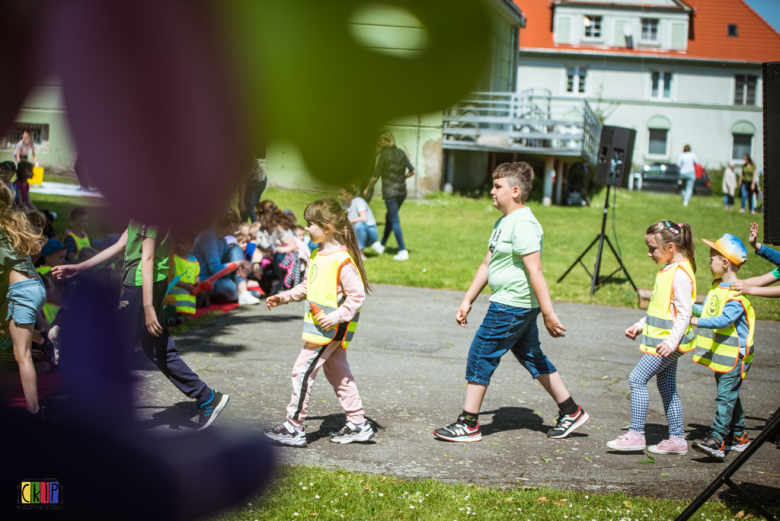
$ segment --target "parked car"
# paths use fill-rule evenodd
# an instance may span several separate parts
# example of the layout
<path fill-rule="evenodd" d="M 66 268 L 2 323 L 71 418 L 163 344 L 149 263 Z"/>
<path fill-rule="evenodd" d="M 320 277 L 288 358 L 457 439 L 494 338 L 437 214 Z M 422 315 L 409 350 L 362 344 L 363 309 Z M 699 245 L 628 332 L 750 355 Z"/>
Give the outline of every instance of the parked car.
<path fill-rule="evenodd" d="M 668 192 L 677 193 L 681 192 L 685 184 L 685 180 L 681 178 L 678 166 L 672 163 L 654 163 L 650 164 L 645 164 L 635 176 L 641 176 L 641 190 L 645 191 Z M 701 176 L 696 179 L 694 186 L 694 195 L 708 196 L 712 194 L 711 181 L 705 170 Z"/>

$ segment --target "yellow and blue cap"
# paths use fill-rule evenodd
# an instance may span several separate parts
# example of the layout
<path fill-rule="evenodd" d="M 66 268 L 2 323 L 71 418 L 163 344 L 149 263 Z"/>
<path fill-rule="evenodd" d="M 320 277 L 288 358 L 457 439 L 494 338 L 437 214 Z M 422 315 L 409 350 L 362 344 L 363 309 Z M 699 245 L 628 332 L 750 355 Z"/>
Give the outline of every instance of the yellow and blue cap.
<path fill-rule="evenodd" d="M 725 234 L 714 243 L 703 238 L 703 242 L 720 253 L 725 258 L 736 265 L 741 266 L 746 262 L 748 255 L 747 251 L 742 241 L 737 237 L 731 234 Z"/>

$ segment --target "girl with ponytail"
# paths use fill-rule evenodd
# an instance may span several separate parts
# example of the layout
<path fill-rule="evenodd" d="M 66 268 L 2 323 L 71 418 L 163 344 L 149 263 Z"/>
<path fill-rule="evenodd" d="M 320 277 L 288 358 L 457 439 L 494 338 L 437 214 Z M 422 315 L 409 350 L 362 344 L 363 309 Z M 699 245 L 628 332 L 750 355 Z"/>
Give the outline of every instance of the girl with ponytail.
<path fill-rule="evenodd" d="M 303 213 L 311 240 L 321 245 L 312 255 L 304 281 L 292 289 L 267 298 L 268 309 L 295 301 L 306 300 L 302 339 L 305 344 L 294 366 L 292 376 L 293 393 L 287 411 L 287 418 L 281 425 L 265 431 L 265 435 L 276 443 L 304 448 L 307 444 L 304 426 L 314 380 L 321 367 L 331 384 L 347 417 L 346 425 L 338 432 L 331 435 L 331 441 L 342 444 L 365 441 L 374 437 L 374 431 L 365 418 L 362 401 L 346 358 L 346 350 L 355 333 L 362 303 L 370 289 L 354 230 L 346 212 L 335 199 L 321 199 L 310 204 Z"/>
<path fill-rule="evenodd" d="M 33 329 L 39 311 L 45 302 L 46 294 L 42 281 L 29 256 L 39 253 L 41 249 L 41 235 L 33 230 L 26 216 L 13 208 L 12 194 L 4 182 L 0 184 L 0 351 L 13 346 L 14 357 L 18 365 L 28 414 L 41 418 L 43 409 L 38 405 L 37 388 L 37 379 L 32 356 L 32 341 L 41 342 L 40 334 L 36 333 Z"/>
<path fill-rule="evenodd" d="M 695 348 L 695 335 L 690 325 L 692 306 L 696 296 L 695 265 L 695 249 L 691 225 L 664 220 L 651 225 L 647 230 L 645 237 L 649 257 L 657 264 L 666 264 L 657 274 L 646 317 L 625 331 L 625 335 L 634 341 L 640 334 L 640 351 L 645 353 L 629 376 L 631 395 L 631 420 L 628 433 L 606 443 L 610 449 L 621 451 L 646 450 L 644 428 L 649 405 L 648 382 L 653 376 L 657 376 L 657 385 L 663 401 L 669 427 L 669 438 L 646 449 L 653 454 L 685 455 L 688 449 L 684 436 L 682 406 L 676 391 L 676 375 L 678 358 Z"/>

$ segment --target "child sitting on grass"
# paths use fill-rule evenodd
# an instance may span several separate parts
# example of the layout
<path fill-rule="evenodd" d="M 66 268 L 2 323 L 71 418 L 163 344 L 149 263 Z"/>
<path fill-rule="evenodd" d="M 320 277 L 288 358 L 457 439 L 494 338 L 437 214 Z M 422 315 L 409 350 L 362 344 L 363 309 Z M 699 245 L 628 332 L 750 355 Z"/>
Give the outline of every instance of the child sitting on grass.
<path fill-rule="evenodd" d="M 17 206 L 24 211 L 38 210 L 37 209 L 30 200 L 29 193 L 30 189 L 28 181 L 33 177 L 33 166 L 30 162 L 22 161 L 17 166 L 17 179 L 14 184 L 15 184 L 17 195 Z"/>
<path fill-rule="evenodd" d="M 78 255 L 81 249 L 91 247 L 91 244 L 86 232 L 89 222 L 89 215 L 87 210 L 82 207 L 77 207 L 72 210 L 70 215 L 71 229 L 64 239 L 64 243 L 68 250 L 67 255 L 67 261 L 72 264 L 78 263 Z"/>
<path fill-rule="evenodd" d="M 66 258 L 66 247 L 63 243 L 56 239 L 51 239 L 42 248 L 40 252 L 40 259 L 44 262 L 35 269 L 42 275 L 45 275 L 51 272 L 52 268 L 65 264 Z"/>
<path fill-rule="evenodd" d="M 193 234 L 186 234 L 176 238 L 173 258 L 174 264 L 173 279 L 179 277 L 178 281 L 168 294 L 176 299 L 174 304 L 177 316 L 184 318 L 196 314 L 196 297 L 191 294 L 199 282 L 200 266 L 196 258 L 190 253 L 194 244 L 195 238 Z"/>
<path fill-rule="evenodd" d="M 749 297 L 737 295 L 733 285 L 737 282 L 737 272 L 747 259 L 747 250 L 738 238 L 730 234 L 725 234 L 714 243 L 704 240 L 710 247 L 710 267 L 714 280 L 704 305 L 693 304 L 691 324 L 699 326 L 693 361 L 714 371 L 717 390 L 715 418 L 709 435 L 692 443 L 692 449 L 723 461 L 727 450 L 742 452 L 749 444 L 744 415 L 739 396 L 740 387 L 747 374 L 753 357 L 755 325 L 755 313 Z"/>

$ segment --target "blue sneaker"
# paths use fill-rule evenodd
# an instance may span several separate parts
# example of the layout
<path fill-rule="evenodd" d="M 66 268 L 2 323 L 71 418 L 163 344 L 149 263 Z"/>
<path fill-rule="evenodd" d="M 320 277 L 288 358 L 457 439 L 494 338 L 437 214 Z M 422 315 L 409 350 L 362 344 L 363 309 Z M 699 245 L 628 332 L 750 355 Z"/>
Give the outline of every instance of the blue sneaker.
<path fill-rule="evenodd" d="M 217 417 L 224 408 L 228 402 L 230 397 L 229 395 L 224 395 L 221 393 L 213 390 L 210 399 L 198 405 L 199 415 L 199 427 L 195 430 L 203 430 L 207 428 L 215 421 Z"/>

